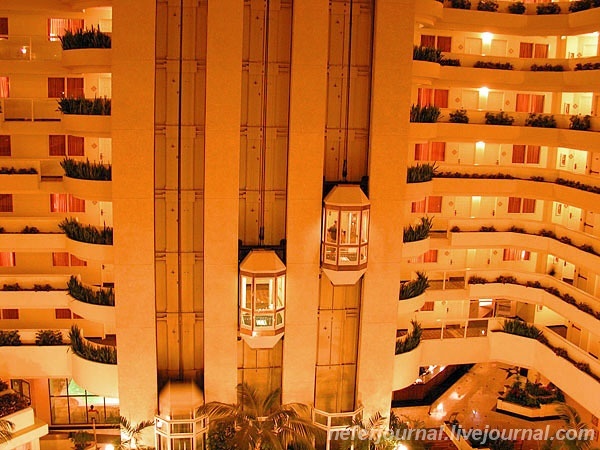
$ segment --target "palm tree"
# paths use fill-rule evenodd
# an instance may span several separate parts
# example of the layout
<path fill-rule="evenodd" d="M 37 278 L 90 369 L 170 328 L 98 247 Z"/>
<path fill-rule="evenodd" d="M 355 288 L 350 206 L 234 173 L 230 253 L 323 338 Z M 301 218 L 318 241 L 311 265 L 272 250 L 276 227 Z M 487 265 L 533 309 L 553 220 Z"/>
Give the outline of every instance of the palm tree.
<path fill-rule="evenodd" d="M 121 437 L 120 441 L 118 444 L 117 448 L 121 450 L 135 448 L 139 448 L 143 449 L 147 447 L 142 444 L 142 431 L 145 429 L 154 425 L 154 421 L 143 421 L 135 425 L 126 418 L 120 415 L 119 422 Z"/>
<path fill-rule="evenodd" d="M 0 419 L 0 444 L 10 441 L 12 438 L 12 432 L 14 428 L 14 424 L 8 420 Z"/>
<path fill-rule="evenodd" d="M 592 450 L 592 441 L 590 438 L 592 430 L 588 426 L 581 418 L 577 410 L 571 406 L 561 402 L 557 407 L 557 411 L 564 423 L 566 430 L 576 430 L 577 436 L 575 439 L 553 440 L 545 442 L 544 450 L 562 449 L 569 450 Z"/>
<path fill-rule="evenodd" d="M 230 436 L 220 439 L 225 448 L 234 448 L 238 450 L 287 450 L 290 445 L 295 449 L 314 449 L 313 440 L 322 438 L 324 433 L 311 422 L 308 407 L 302 404 L 294 403 L 282 405 L 280 401 L 281 389 L 276 389 L 263 398 L 254 388 L 245 383 L 237 385 L 238 404 L 230 404 L 219 402 L 210 402 L 198 409 L 198 415 L 208 415 L 210 431 L 230 432 Z"/>

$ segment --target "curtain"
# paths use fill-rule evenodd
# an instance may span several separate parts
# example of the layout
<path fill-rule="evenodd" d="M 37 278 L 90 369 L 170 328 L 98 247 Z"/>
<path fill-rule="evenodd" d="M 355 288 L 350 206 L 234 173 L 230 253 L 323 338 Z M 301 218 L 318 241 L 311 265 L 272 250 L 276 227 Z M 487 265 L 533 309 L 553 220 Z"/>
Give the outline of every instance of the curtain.
<path fill-rule="evenodd" d="M 66 93 L 67 97 L 72 97 L 77 98 L 84 97 L 84 78 L 67 78 L 67 88 Z"/>
<path fill-rule="evenodd" d="M 420 144 L 415 144 L 415 150 L 414 157 L 415 161 L 426 161 L 428 160 L 429 152 L 429 144 L 427 143 L 418 143 Z"/>
<path fill-rule="evenodd" d="M 522 94 L 518 93 L 516 97 L 516 112 L 529 112 L 530 110 L 530 98 L 531 98 L 530 94 Z"/>
<path fill-rule="evenodd" d="M 534 57 L 537 58 L 547 58 L 548 52 L 548 44 L 535 44 L 534 49 Z"/>
<path fill-rule="evenodd" d="M 532 164 L 539 164 L 540 160 L 540 148 L 542 148 L 538 145 L 530 145 L 528 146 L 527 147 L 527 163 Z"/>
<path fill-rule="evenodd" d="M 0 38 L 4 38 L 8 37 L 8 18 L 6 17 L 0 17 Z"/>
<path fill-rule="evenodd" d="M 431 156 L 430 160 L 435 161 L 445 161 L 445 155 L 446 143 L 444 142 L 432 142 L 431 145 Z"/>
<path fill-rule="evenodd" d="M 11 308 L 12 309 L 2 309 L 2 318 L 5 319 L 11 319 L 18 320 L 19 318 L 19 311 L 20 310 Z"/>
<path fill-rule="evenodd" d="M 523 42 L 520 43 L 520 48 L 519 57 L 522 58 L 532 58 L 533 56 L 533 43 Z"/>
<path fill-rule="evenodd" d="M 64 97 L 65 93 L 65 85 L 64 78 L 52 77 L 48 77 L 48 98 L 60 98 Z"/>
<path fill-rule="evenodd" d="M 0 252 L 0 266 L 5 267 L 12 267 L 16 265 L 15 257 L 15 253 L 13 252 Z"/>
<path fill-rule="evenodd" d="M 70 255 L 70 262 L 71 266 L 87 266 L 87 262 L 84 260 L 80 259 L 74 255 Z"/>
<path fill-rule="evenodd" d="M 414 213 L 424 213 L 426 208 L 426 198 L 422 200 L 417 202 L 412 202 L 411 207 L 411 212 Z"/>
<path fill-rule="evenodd" d="M 53 266 L 58 267 L 64 267 L 69 266 L 69 253 L 65 252 L 53 252 L 52 255 L 52 262 Z"/>
<path fill-rule="evenodd" d="M 0 194 L 0 212 L 13 212 L 13 199 L 12 194 Z"/>
<path fill-rule="evenodd" d="M 74 32 L 84 27 L 84 23 L 83 19 L 71 19 L 49 18 L 48 21 L 48 36 L 49 40 L 54 41 L 58 40 L 58 36 L 63 36 L 66 30 Z"/>
<path fill-rule="evenodd" d="M 431 103 L 432 93 L 433 89 L 427 88 L 419 88 L 418 91 L 418 102 L 417 100 L 418 105 L 422 107 L 425 106 L 430 106 L 432 102 Z"/>
<path fill-rule="evenodd" d="M 513 197 L 509 197 L 508 202 L 508 213 L 520 213 L 521 202 L 521 198 Z"/>
<path fill-rule="evenodd" d="M 71 313 L 70 309 L 64 308 L 56 308 L 55 311 L 55 318 L 58 319 L 71 319 Z"/>
<path fill-rule="evenodd" d="M 428 198 L 428 203 L 427 212 L 434 213 L 441 213 L 442 205 L 442 197 L 440 196 L 431 196 L 429 197 Z"/>
<path fill-rule="evenodd" d="M 68 198 L 67 194 L 50 194 L 50 212 L 68 212 Z"/>
<path fill-rule="evenodd" d="M 424 254 L 424 257 L 423 262 L 426 263 L 436 263 L 438 258 L 438 250 L 436 249 L 431 249 Z"/>
<path fill-rule="evenodd" d="M 435 47 L 435 36 L 431 35 L 421 35 L 421 44 L 419 45 L 426 47 Z"/>
<path fill-rule="evenodd" d="M 522 212 L 525 213 L 535 213 L 535 210 L 536 200 L 534 199 L 523 198 L 523 207 Z"/>
<path fill-rule="evenodd" d="M 77 198 L 72 195 L 69 194 L 69 212 L 85 212 L 85 200 Z"/>
<path fill-rule="evenodd" d="M 508 249 L 507 247 L 503 252 L 503 261 L 512 261 L 516 260 L 516 249 L 512 248 Z"/>
<path fill-rule="evenodd" d="M 515 145 L 517 144 L 513 145 L 512 158 L 512 163 L 524 163 L 525 161 L 525 152 L 526 146 L 524 145 Z"/>
<path fill-rule="evenodd" d="M 68 138 L 68 152 L 69 156 L 84 156 L 84 137 L 77 136 L 73 136 L 69 135 Z"/>
<path fill-rule="evenodd" d="M 434 94 L 434 105 L 440 108 L 447 108 L 448 106 L 448 97 L 449 91 L 444 89 L 435 89 Z"/>
<path fill-rule="evenodd" d="M 10 135 L 0 135 L 0 156 L 11 156 L 11 142 Z"/>
<path fill-rule="evenodd" d="M 451 44 L 452 38 L 449 36 L 438 36 L 437 39 L 437 49 L 441 50 L 443 52 L 451 52 Z"/>
<path fill-rule="evenodd" d="M 9 78 L 7 77 L 0 77 L 0 98 L 8 98 L 10 89 L 9 88 Z"/>
<path fill-rule="evenodd" d="M 545 96 L 543 95 L 532 94 L 532 98 L 531 111 L 529 112 L 538 113 L 543 113 L 544 107 L 544 102 Z"/>
<path fill-rule="evenodd" d="M 66 156 L 65 145 L 65 135 L 49 135 L 49 156 Z"/>

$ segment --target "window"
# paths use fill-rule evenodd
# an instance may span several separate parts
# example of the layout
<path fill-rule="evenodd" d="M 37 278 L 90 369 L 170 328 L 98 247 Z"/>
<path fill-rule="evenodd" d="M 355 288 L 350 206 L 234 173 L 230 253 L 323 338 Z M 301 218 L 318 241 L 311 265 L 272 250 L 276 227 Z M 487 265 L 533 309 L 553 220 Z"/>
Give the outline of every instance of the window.
<path fill-rule="evenodd" d="M 434 311 L 434 307 L 435 303 L 434 301 L 426 301 L 421 308 L 420 311 Z"/>
<path fill-rule="evenodd" d="M 68 156 L 84 156 L 84 137 L 77 136 L 73 136 L 69 135 L 68 138 Z"/>
<path fill-rule="evenodd" d="M 52 255 L 53 266 L 58 267 L 66 267 L 87 266 L 87 262 L 80 259 L 73 255 L 71 255 L 67 252 L 53 252 Z"/>
<path fill-rule="evenodd" d="M 438 258 L 438 250 L 436 249 L 429 249 L 423 256 L 423 262 L 426 263 L 436 263 Z"/>
<path fill-rule="evenodd" d="M 59 36 L 63 36 L 67 30 L 73 32 L 84 28 L 84 23 L 83 19 L 71 19 L 49 18 L 48 21 L 48 37 L 50 41 L 58 41 Z"/>
<path fill-rule="evenodd" d="M 535 213 L 536 199 L 529 199 L 525 198 L 523 199 L 515 197 L 509 197 L 508 202 L 508 213 Z"/>
<path fill-rule="evenodd" d="M 65 85 L 64 78 L 48 77 L 48 98 L 61 98 L 65 96 Z"/>
<path fill-rule="evenodd" d="M 71 319 L 72 317 L 71 310 L 66 308 L 59 308 L 55 309 L 55 318 L 58 319 Z"/>
<path fill-rule="evenodd" d="M 451 52 L 451 43 L 452 37 L 448 36 L 421 35 L 421 46 L 437 48 L 439 50 L 443 52 Z"/>
<path fill-rule="evenodd" d="M 3 309 L 1 310 L 2 314 L 1 315 L 3 320 L 18 320 L 19 318 L 19 310 L 17 309 Z"/>
<path fill-rule="evenodd" d="M 0 135 L 0 156 L 11 156 L 11 139 L 10 135 Z"/>
<path fill-rule="evenodd" d="M 49 135 L 49 156 L 66 156 L 66 140 L 64 135 Z"/>
<path fill-rule="evenodd" d="M 512 162 L 516 163 L 539 164 L 540 160 L 540 155 L 541 147 L 538 145 L 513 145 Z"/>
<path fill-rule="evenodd" d="M 13 252 L 0 252 L 0 267 L 14 267 L 16 264 L 16 260 L 15 253 Z"/>
<path fill-rule="evenodd" d="M 9 97 L 10 89 L 10 85 L 9 78 L 0 76 L 0 98 L 7 98 Z"/>
<path fill-rule="evenodd" d="M 50 194 L 50 212 L 85 212 L 85 200 L 77 198 L 70 194 Z"/>
<path fill-rule="evenodd" d="M 448 108 L 448 102 L 449 90 L 443 89 L 419 88 L 417 92 L 417 102 L 419 106 L 429 106 L 433 105 L 442 108 Z"/>
<path fill-rule="evenodd" d="M 8 18 L 6 17 L 0 17 L 0 39 L 4 39 L 8 38 Z"/>
<path fill-rule="evenodd" d="M 520 47 L 519 58 L 547 58 L 548 52 L 548 44 L 537 44 L 526 42 L 521 42 Z"/>
<path fill-rule="evenodd" d="M 74 98 L 84 97 L 84 78 L 66 78 L 67 84 L 67 97 L 76 97 Z"/>
<path fill-rule="evenodd" d="M 87 423 L 91 425 L 93 417 L 96 423 L 118 423 L 120 414 L 119 409 L 119 402 L 118 398 L 107 398 L 95 395 L 78 386 L 74 381 L 64 378 L 50 378 L 48 381 L 50 398 L 51 418 L 51 424 L 56 425 L 83 424 Z"/>
<path fill-rule="evenodd" d="M 432 143 L 415 144 L 415 161 L 445 161 L 445 156 L 446 142 L 430 142 Z"/>
<path fill-rule="evenodd" d="M 503 256 L 503 261 L 530 261 L 530 253 L 529 251 L 511 248 L 507 249 L 504 249 Z"/>
<path fill-rule="evenodd" d="M 437 213 L 441 212 L 442 206 L 442 196 L 431 196 L 427 198 L 417 202 L 412 202 L 411 207 L 411 213 L 422 213 L 424 212 Z"/>
<path fill-rule="evenodd" d="M 13 212 L 13 198 L 12 194 L 0 194 L 0 212 Z"/>
<path fill-rule="evenodd" d="M 544 95 L 532 94 L 528 94 L 518 93 L 516 97 L 516 105 L 515 112 L 543 113 L 544 107 Z"/>

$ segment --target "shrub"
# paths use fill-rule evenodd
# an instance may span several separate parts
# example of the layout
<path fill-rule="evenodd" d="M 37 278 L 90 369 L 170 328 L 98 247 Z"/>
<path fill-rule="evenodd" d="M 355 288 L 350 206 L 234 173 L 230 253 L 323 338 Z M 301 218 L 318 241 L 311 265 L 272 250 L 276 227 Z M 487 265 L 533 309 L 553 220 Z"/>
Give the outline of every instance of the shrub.
<path fill-rule="evenodd" d="M 588 130 L 591 126 L 591 116 L 589 115 L 582 116 L 578 114 L 579 115 L 574 115 L 570 117 L 570 124 L 569 128 L 573 130 L 580 130 L 584 131 Z"/>
<path fill-rule="evenodd" d="M 503 125 L 507 126 L 512 125 L 514 121 L 514 117 L 510 116 L 506 113 L 502 111 L 496 113 L 487 112 L 485 115 L 485 123 L 492 125 Z"/>
<path fill-rule="evenodd" d="M 459 232 L 461 231 L 460 227 L 459 227 L 455 225 L 456 226 L 454 226 L 449 230 L 452 232 Z"/>
<path fill-rule="evenodd" d="M 556 65 L 548 64 L 541 65 L 533 64 L 530 69 L 532 71 L 549 71 L 560 72 L 564 71 L 564 69 L 563 65 L 559 64 Z"/>
<path fill-rule="evenodd" d="M 76 277 L 71 276 L 67 286 L 70 295 L 77 300 L 90 304 L 109 306 L 115 306 L 115 298 L 113 288 L 105 289 L 93 290 L 85 286 L 78 281 Z"/>
<path fill-rule="evenodd" d="M 6 393 L 0 397 L 0 418 L 14 413 L 28 407 L 27 401 L 20 395 L 16 393 Z"/>
<path fill-rule="evenodd" d="M 113 245 L 113 229 L 104 225 L 102 229 L 99 229 L 91 225 L 82 225 L 76 220 L 72 218 L 67 218 L 59 223 L 59 228 L 66 234 L 69 239 L 75 240 L 81 242 L 92 244 L 109 245 Z"/>
<path fill-rule="evenodd" d="M 465 124 L 469 123 L 469 119 L 467 115 L 467 113 L 465 109 L 458 109 L 451 113 L 450 114 L 449 122 L 454 123 L 460 123 Z"/>
<path fill-rule="evenodd" d="M 33 168 L 21 168 L 17 169 L 13 167 L 0 167 L 0 175 L 29 175 L 38 174 L 37 169 Z"/>
<path fill-rule="evenodd" d="M 512 226 L 507 230 L 510 232 L 524 234 L 526 233 L 526 230 L 523 228 L 518 227 L 514 226 Z"/>
<path fill-rule="evenodd" d="M 105 97 L 90 99 L 69 97 L 67 98 L 62 98 L 58 100 L 58 111 L 64 114 L 89 115 L 111 115 L 111 99 Z"/>
<path fill-rule="evenodd" d="M 501 275 L 497 277 L 496 277 L 495 281 L 496 283 L 507 284 L 518 284 L 518 283 L 517 279 L 513 276 L 507 276 Z"/>
<path fill-rule="evenodd" d="M 25 226 L 21 231 L 22 234 L 36 234 L 40 233 L 39 229 L 37 227 L 31 226 L 33 227 Z"/>
<path fill-rule="evenodd" d="M 442 57 L 442 58 L 438 63 L 443 66 L 461 66 L 461 64 L 460 59 L 454 59 Z"/>
<path fill-rule="evenodd" d="M 407 183 L 417 183 L 430 181 L 435 176 L 437 172 L 437 168 L 436 163 L 431 164 L 425 163 L 420 165 L 419 163 L 415 166 L 408 167 L 407 172 Z"/>
<path fill-rule="evenodd" d="M 531 181 L 540 182 L 544 182 L 545 180 L 546 179 L 542 176 L 531 176 L 530 179 Z"/>
<path fill-rule="evenodd" d="M 410 122 L 433 123 L 437 122 L 441 115 L 440 109 L 436 106 L 426 106 L 412 105 L 410 112 Z"/>
<path fill-rule="evenodd" d="M 569 3 L 569 12 L 577 12 L 585 10 L 592 8 L 592 1 L 590 0 L 577 0 Z"/>
<path fill-rule="evenodd" d="M 529 325 L 525 322 L 515 319 L 509 319 L 504 321 L 503 326 L 503 331 L 507 333 L 521 336 L 533 339 L 537 339 L 543 335 L 542 331 L 533 325 Z"/>
<path fill-rule="evenodd" d="M 423 272 L 417 272 L 417 279 L 401 283 L 400 292 L 400 300 L 408 299 L 416 297 L 422 294 L 429 287 L 429 283 L 428 278 Z"/>
<path fill-rule="evenodd" d="M 474 275 L 468 279 L 468 284 L 487 284 L 488 282 L 488 280 L 486 278 Z"/>
<path fill-rule="evenodd" d="M 23 290 L 18 283 L 15 283 L 11 284 L 3 284 L 3 286 L 2 290 L 5 291 L 19 291 Z"/>
<path fill-rule="evenodd" d="M 425 217 L 421 217 L 419 224 L 415 225 L 410 225 L 404 228 L 403 238 L 403 242 L 413 242 L 423 240 L 427 238 L 432 225 L 433 218 Z"/>
<path fill-rule="evenodd" d="M 407 333 L 406 335 L 396 340 L 395 355 L 402 354 L 408 352 L 412 350 L 418 346 L 420 342 L 422 334 L 422 329 L 420 324 L 414 320 L 411 320 L 412 331 Z"/>
<path fill-rule="evenodd" d="M 479 230 L 479 232 L 495 232 L 497 231 L 493 225 L 491 226 L 481 226 Z"/>
<path fill-rule="evenodd" d="M 526 10 L 526 9 L 525 5 L 523 1 L 512 2 L 508 7 L 508 9 L 509 13 L 514 14 L 524 14 Z"/>
<path fill-rule="evenodd" d="M 7 390 L 9 387 L 8 383 L 0 379 L 0 392 Z"/>
<path fill-rule="evenodd" d="M 576 64 L 574 69 L 575 71 L 584 70 L 600 70 L 600 62 L 596 62 L 598 63 L 587 63 L 581 64 L 583 63 L 578 63 Z"/>
<path fill-rule="evenodd" d="M 65 158 L 60 164 L 64 171 L 67 177 L 72 178 L 90 180 L 110 181 L 112 177 L 112 167 L 110 164 L 106 165 L 94 162 L 90 164 L 89 160 L 83 161 L 78 161 L 71 158 Z"/>
<path fill-rule="evenodd" d="M 434 62 L 438 63 L 441 59 L 441 50 L 432 47 L 420 46 L 413 46 L 413 60 L 418 60 L 425 61 Z"/>
<path fill-rule="evenodd" d="M 90 361 L 107 364 L 117 364 L 117 350 L 115 347 L 106 345 L 96 345 L 84 339 L 81 335 L 80 328 L 76 325 L 72 325 L 69 333 L 71 349 L 75 354 Z"/>
<path fill-rule="evenodd" d="M 63 50 L 79 49 L 86 48 L 111 48 L 111 36 L 105 33 L 101 32 L 99 27 L 95 29 L 93 25 L 90 29 L 80 29 L 73 32 L 69 30 L 65 30 L 65 34 L 59 37 Z"/>
<path fill-rule="evenodd" d="M 21 346 L 21 341 L 20 336 L 17 330 L 0 330 L 0 346 Z"/>
<path fill-rule="evenodd" d="M 498 4 L 496 0 L 480 0 L 477 6 L 477 10 L 482 11 L 492 12 L 496 12 L 498 9 Z"/>
<path fill-rule="evenodd" d="M 57 330 L 39 330 L 36 334 L 36 338 L 35 343 L 39 346 L 44 346 L 63 345 L 63 336 L 61 331 Z"/>
<path fill-rule="evenodd" d="M 469 9 L 471 8 L 471 4 L 470 0 L 450 0 L 451 7 L 457 9 Z"/>
<path fill-rule="evenodd" d="M 556 3 L 541 3 L 543 4 L 538 4 L 536 8 L 536 13 L 539 15 L 545 15 L 558 14 L 562 11 L 561 10 L 560 6 Z"/>
<path fill-rule="evenodd" d="M 49 291 L 53 290 L 52 286 L 49 284 L 43 284 L 45 285 L 39 284 L 34 284 L 33 289 L 35 291 Z"/>
<path fill-rule="evenodd" d="M 508 62 L 505 63 L 481 61 L 476 61 L 476 62 L 473 67 L 476 68 L 497 69 L 495 70 L 513 70 L 513 67 L 514 68 L 512 64 Z"/>
<path fill-rule="evenodd" d="M 553 115 L 538 114 L 534 113 L 530 113 L 525 121 L 525 126 L 537 127 L 548 128 L 556 128 L 557 124 L 555 119 Z"/>
<path fill-rule="evenodd" d="M 553 349 L 555 354 L 560 357 L 563 358 L 568 359 L 568 352 L 566 349 L 558 347 L 557 347 Z"/>

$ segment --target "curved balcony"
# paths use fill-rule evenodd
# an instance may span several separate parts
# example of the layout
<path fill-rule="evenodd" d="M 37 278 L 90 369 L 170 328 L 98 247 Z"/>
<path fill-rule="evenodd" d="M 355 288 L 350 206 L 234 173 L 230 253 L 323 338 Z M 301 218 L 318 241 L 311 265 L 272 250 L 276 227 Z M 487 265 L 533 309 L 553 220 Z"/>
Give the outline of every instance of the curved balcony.
<path fill-rule="evenodd" d="M 63 183 L 65 191 L 79 198 L 95 201 L 112 201 L 112 185 L 111 181 L 90 180 L 84 179 L 72 178 L 64 175 L 63 179 Z"/>
<path fill-rule="evenodd" d="M 83 302 L 74 298 L 69 295 L 68 308 L 74 313 L 86 319 L 94 322 L 101 323 L 111 328 L 116 327 L 115 308 L 111 306 L 92 304 Z"/>
<path fill-rule="evenodd" d="M 432 180 L 429 181 L 422 182 L 416 183 L 409 183 L 405 184 L 404 197 L 405 200 L 409 200 L 422 199 L 433 194 L 433 187 Z"/>
<path fill-rule="evenodd" d="M 78 241 L 65 237 L 66 241 L 66 250 L 71 253 L 82 259 L 102 262 L 107 263 L 112 263 L 114 256 L 114 250 L 112 245 L 92 244 Z"/>
<path fill-rule="evenodd" d="M 404 242 L 402 246 L 402 258 L 410 258 L 419 256 L 427 252 L 430 248 L 430 238 L 428 238 L 416 241 L 410 242 Z"/>
<path fill-rule="evenodd" d="M 394 373 L 393 390 L 401 389 L 413 383 L 416 377 L 410 380 L 406 373 L 418 374 L 419 366 L 461 364 L 488 362 L 500 362 L 534 369 L 538 371 L 585 408 L 595 414 L 600 412 L 600 383 L 566 359 L 557 356 L 550 348 L 536 340 L 500 332 L 488 332 L 498 328 L 496 321 L 490 321 L 490 327 L 476 327 L 471 334 L 467 328 L 462 338 L 424 339 L 414 351 L 407 354 L 396 355 Z M 562 348 L 567 347 L 568 351 L 576 360 L 589 364 L 593 373 L 600 374 L 600 363 L 593 358 L 549 330 L 544 328 L 544 334 L 553 346 Z M 409 354 L 417 351 L 421 354 L 419 358 Z"/>
<path fill-rule="evenodd" d="M 67 68 L 72 69 L 78 72 L 89 73 L 102 73 L 111 72 L 112 58 L 112 49 L 108 48 L 85 48 L 83 49 L 71 49 L 62 51 L 62 65 Z"/>
<path fill-rule="evenodd" d="M 119 398 L 118 385 L 118 366 L 115 364 L 105 364 L 87 360 L 71 352 L 72 377 L 79 386 L 96 395 L 115 398 Z"/>
<path fill-rule="evenodd" d="M 65 133 L 80 136 L 110 137 L 111 131 L 111 115 L 91 115 L 69 114 L 62 114 L 62 122 Z"/>
<path fill-rule="evenodd" d="M 428 293 L 426 292 L 422 294 L 408 299 L 403 299 L 399 300 L 398 305 L 398 322 L 400 323 L 404 321 L 407 314 L 413 313 L 418 310 L 422 308 L 424 304 L 428 297 Z"/>

